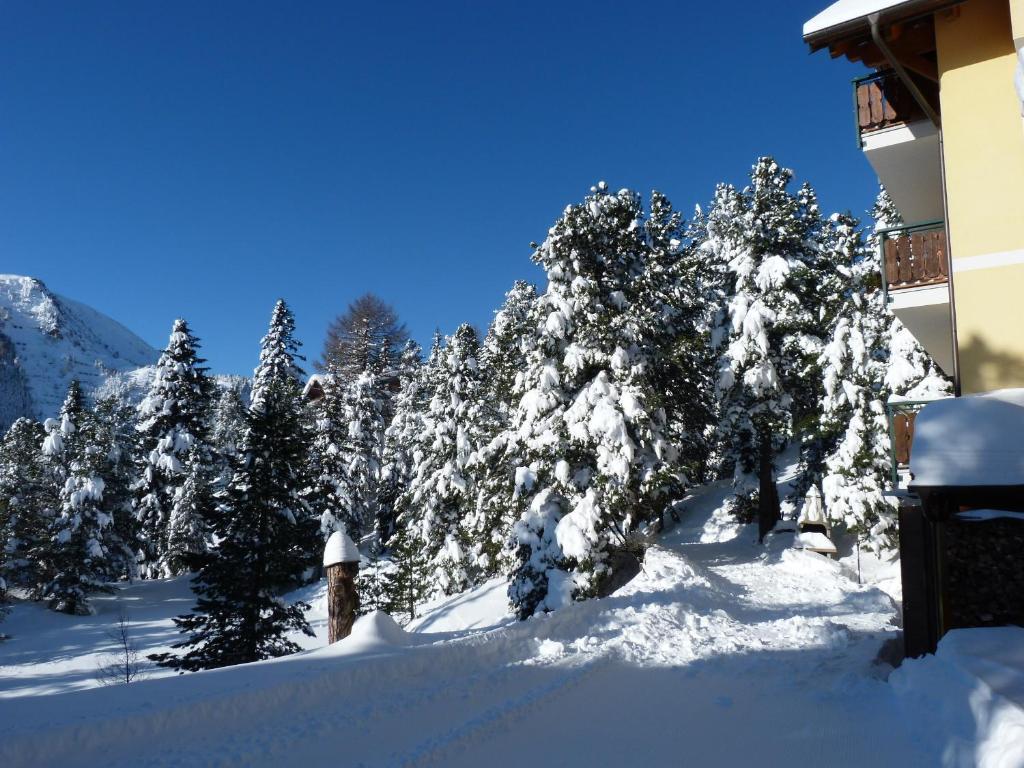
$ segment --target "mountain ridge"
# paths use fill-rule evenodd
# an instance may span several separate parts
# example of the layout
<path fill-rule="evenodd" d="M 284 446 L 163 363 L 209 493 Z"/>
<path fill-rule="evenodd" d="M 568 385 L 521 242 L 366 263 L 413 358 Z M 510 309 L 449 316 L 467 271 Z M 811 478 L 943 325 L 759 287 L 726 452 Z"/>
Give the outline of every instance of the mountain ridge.
<path fill-rule="evenodd" d="M 104 384 L 109 377 L 154 364 L 160 353 L 123 325 L 86 304 L 54 293 L 38 278 L 0 273 L 0 428 L 4 429 L 20 415 L 43 419 L 57 414 L 71 379 L 78 379 L 86 392 L 91 392 Z"/>

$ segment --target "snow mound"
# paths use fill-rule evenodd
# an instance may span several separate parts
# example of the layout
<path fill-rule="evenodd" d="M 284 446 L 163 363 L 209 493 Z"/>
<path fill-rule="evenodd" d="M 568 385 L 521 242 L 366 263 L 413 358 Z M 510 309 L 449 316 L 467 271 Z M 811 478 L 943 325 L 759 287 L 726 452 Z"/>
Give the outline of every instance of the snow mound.
<path fill-rule="evenodd" d="M 353 626 L 352 634 L 342 642 L 351 647 L 357 645 L 363 648 L 385 647 L 403 647 L 410 644 L 410 637 L 389 614 L 378 610 L 359 617 Z"/>
<path fill-rule="evenodd" d="M 1024 627 L 1000 627 L 953 630 L 942 639 L 935 655 L 907 661 L 889 677 L 907 718 L 923 736 L 922 743 L 931 746 L 935 765 L 995 767 L 1024 766 Z"/>

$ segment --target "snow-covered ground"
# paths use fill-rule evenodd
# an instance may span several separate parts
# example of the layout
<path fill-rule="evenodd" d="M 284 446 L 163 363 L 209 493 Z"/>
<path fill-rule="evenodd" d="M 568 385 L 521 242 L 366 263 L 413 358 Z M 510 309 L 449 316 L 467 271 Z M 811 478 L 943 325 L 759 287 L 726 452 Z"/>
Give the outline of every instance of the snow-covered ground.
<path fill-rule="evenodd" d="M 148 652 L 165 648 L 175 638 L 169 617 L 192 605 L 186 579 L 138 584 L 96 601 L 98 614 L 84 619 L 51 614 L 38 606 L 19 604 L 2 628 L 12 636 L 0 649 L 0 765 L 232 765 L 457 766 L 552 765 L 835 766 L 1024 765 L 1024 704 L 1020 630 L 975 630 L 950 635 L 938 656 L 905 664 L 888 683 L 889 666 L 876 660 L 883 643 L 896 637 L 898 611 L 891 596 L 874 584 L 857 585 L 854 553 L 838 562 L 789 548 L 783 537 L 766 548 L 753 544 L 754 534 L 718 512 L 726 488 L 709 487 L 687 500 L 685 520 L 650 549 L 640 575 L 609 598 L 582 603 L 523 623 L 511 620 L 500 580 L 431 606 L 405 632 L 383 613 L 362 617 L 348 640 L 325 648 L 322 586 L 305 589 L 317 638 L 306 638 L 304 653 L 268 662 L 181 676 L 151 676 L 129 686 L 97 688 L 92 676 L 120 603 L 129 612 L 136 641 Z M 864 581 L 892 582 L 894 565 L 862 558 Z"/>

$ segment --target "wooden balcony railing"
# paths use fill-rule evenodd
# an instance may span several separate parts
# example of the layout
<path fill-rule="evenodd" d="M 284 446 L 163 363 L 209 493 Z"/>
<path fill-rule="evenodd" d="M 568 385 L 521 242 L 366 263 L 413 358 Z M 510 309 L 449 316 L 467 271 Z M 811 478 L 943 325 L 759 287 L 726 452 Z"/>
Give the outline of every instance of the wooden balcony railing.
<path fill-rule="evenodd" d="M 884 71 L 853 80 L 856 117 L 859 141 L 864 134 L 919 120 L 926 119 L 926 115 L 902 82 L 893 71 Z"/>
<path fill-rule="evenodd" d="M 901 469 L 909 467 L 910 456 L 913 439 L 916 410 L 902 409 L 894 412 L 892 418 L 893 457 L 897 467 Z"/>
<path fill-rule="evenodd" d="M 886 287 L 888 291 L 943 283 L 948 282 L 949 264 L 945 229 L 943 221 L 933 223 L 883 230 L 878 233 Z"/>
<path fill-rule="evenodd" d="M 898 401 L 889 401 L 886 407 L 888 412 L 891 446 L 891 471 L 893 488 L 905 488 L 905 482 L 908 478 L 912 450 L 916 415 L 929 401 Z"/>

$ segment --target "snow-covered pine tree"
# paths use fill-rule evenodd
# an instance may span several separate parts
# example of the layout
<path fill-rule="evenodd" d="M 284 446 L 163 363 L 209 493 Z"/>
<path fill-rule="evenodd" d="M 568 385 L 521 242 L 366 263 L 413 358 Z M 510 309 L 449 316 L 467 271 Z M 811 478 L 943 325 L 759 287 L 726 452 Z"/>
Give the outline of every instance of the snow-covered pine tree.
<path fill-rule="evenodd" d="M 309 434 L 305 424 L 301 387 L 302 372 L 297 363 L 299 343 L 294 337 L 294 318 L 283 299 L 274 308 L 268 333 L 261 342 L 260 364 L 255 371 L 251 405 L 239 455 L 233 461 L 233 476 L 227 488 L 219 494 L 217 509 L 213 516 L 213 532 L 218 542 L 217 551 L 196 557 L 200 568 L 192 584 L 197 597 L 195 612 L 175 619 L 178 628 L 190 636 L 171 647 L 188 650 L 182 655 L 161 654 L 150 657 L 162 665 L 188 671 L 220 667 L 289 654 L 299 649 L 286 635 L 293 630 L 313 635 L 304 617 L 305 603 L 287 604 L 280 595 L 301 583 L 321 550 L 316 521 L 303 497 L 307 476 Z"/>
<path fill-rule="evenodd" d="M 328 358 L 321 381 L 323 396 L 311 406 L 312 418 L 312 438 L 309 451 L 311 483 L 307 497 L 314 514 L 319 516 L 320 531 L 325 540 L 336 530 L 346 530 L 351 504 L 343 479 L 347 472 L 347 462 L 342 450 L 347 437 L 348 425 L 345 416 L 345 393 L 346 385 L 335 369 L 335 358 Z"/>
<path fill-rule="evenodd" d="M 711 258 L 725 265 L 731 279 L 720 337 L 717 390 L 720 403 L 720 429 L 729 464 L 735 465 L 734 482 L 737 512 L 747 516 L 757 509 L 761 536 L 772 527 L 779 510 L 774 485 L 774 456 L 793 435 L 795 395 L 801 392 L 800 377 L 805 374 L 808 355 L 818 348 L 808 329 L 814 325 L 806 299 L 809 264 L 813 259 L 813 218 L 807 215 L 800 199 L 787 190 L 793 175 L 770 158 L 759 158 L 751 173 L 751 184 L 740 193 L 725 184 L 719 188 L 706 222 L 707 239 L 702 247 Z"/>
<path fill-rule="evenodd" d="M 810 476 L 808 484 L 820 482 L 827 514 L 836 522 L 863 539 L 876 551 L 892 543 L 896 510 L 893 502 L 883 495 L 888 479 L 891 449 L 885 405 L 888 394 L 884 381 L 886 362 L 889 318 L 878 282 L 877 261 L 863 246 L 856 221 L 846 216 L 834 216 L 829 223 L 826 240 L 835 259 L 847 273 L 845 299 L 821 358 L 824 392 L 821 404 L 822 443 L 827 452 L 818 476 Z"/>
<path fill-rule="evenodd" d="M 195 570 L 202 562 L 201 555 L 209 549 L 210 535 L 210 521 L 214 513 L 214 492 L 215 484 L 214 469 L 199 451 L 191 451 L 186 454 L 182 481 L 175 489 L 168 522 L 167 550 L 164 558 L 167 573 L 180 574 Z"/>
<path fill-rule="evenodd" d="M 42 425 L 30 418 L 20 418 L 13 423 L 0 444 L 0 578 L 8 588 L 16 586 L 26 588 L 38 596 L 38 591 L 47 581 L 49 557 L 49 530 L 58 489 L 55 483 L 50 483 L 51 476 L 40 452 L 45 433 Z"/>
<path fill-rule="evenodd" d="M 445 594 L 452 594 L 468 587 L 473 577 L 467 546 L 466 518 L 472 511 L 475 499 L 467 464 L 473 451 L 469 415 L 481 396 L 480 373 L 477 361 L 479 343 L 473 327 L 465 324 L 458 328 L 443 350 L 429 361 L 426 370 L 433 393 L 423 418 L 423 429 L 415 451 L 416 468 L 410 486 L 400 501 L 399 526 L 408 526 L 408 535 L 419 542 L 430 565 L 430 581 L 432 588 Z"/>
<path fill-rule="evenodd" d="M 247 414 L 247 406 L 243 393 L 244 379 L 226 381 L 221 385 L 214 411 L 210 436 L 216 470 L 215 484 L 218 489 L 223 489 L 230 479 L 232 461 L 240 452 L 241 440 L 245 430 Z"/>
<path fill-rule="evenodd" d="M 140 574 L 146 577 L 177 574 L 180 560 L 176 560 L 177 566 L 167 561 L 170 515 L 176 494 L 186 480 L 185 466 L 190 453 L 197 452 L 201 463 L 208 464 L 213 460 L 208 441 L 214 385 L 197 354 L 198 341 L 184 320 L 178 319 L 174 323 L 167 346 L 157 363 L 156 372 L 148 394 L 138 407 L 139 456 L 135 511 L 139 524 Z"/>
<path fill-rule="evenodd" d="M 714 379 L 715 360 L 710 343 L 710 327 L 707 306 L 711 289 L 706 261 L 692 242 L 687 241 L 687 231 L 681 216 L 662 193 L 654 191 L 651 197 L 650 212 L 644 226 L 647 244 L 643 270 L 635 286 L 636 295 L 631 311 L 636 317 L 643 344 L 638 345 L 638 363 L 644 368 L 650 392 L 648 408 L 664 411 L 663 437 L 680 451 L 676 464 L 692 482 L 702 482 L 707 479 L 711 442 L 711 429 L 715 422 Z"/>
<path fill-rule="evenodd" d="M 136 419 L 135 409 L 121 392 L 112 392 L 96 400 L 92 414 L 98 447 L 105 459 L 101 475 L 104 484 L 103 507 L 113 519 L 105 537 L 113 575 L 119 578 L 133 578 L 137 572 L 136 551 L 138 538 L 137 521 L 133 513 L 133 482 L 136 441 Z"/>
<path fill-rule="evenodd" d="M 480 575 L 487 577 L 510 572 L 514 564 L 515 549 L 512 545 L 511 532 L 519 513 L 513 497 L 515 470 L 522 465 L 521 447 L 510 427 L 517 400 L 515 395 L 525 359 L 523 341 L 532 338 L 535 319 L 536 287 L 518 280 L 506 295 L 502 308 L 496 313 L 480 351 L 481 382 L 484 390 L 471 416 L 476 451 L 472 454 L 468 469 L 475 481 L 476 493 L 475 507 L 467 522 L 471 558 Z"/>
<path fill-rule="evenodd" d="M 398 389 L 392 399 L 394 415 L 385 431 L 382 452 L 382 465 L 380 481 L 381 543 L 388 546 L 397 529 L 398 507 L 399 499 L 407 490 L 414 471 L 413 453 L 422 428 L 422 416 L 430 397 L 425 386 L 421 347 L 411 339 L 402 350 L 398 366 Z"/>
<path fill-rule="evenodd" d="M 644 365 L 646 343 L 636 309 L 638 283 L 647 255 L 639 197 L 626 189 L 612 196 L 602 182 L 582 204 L 569 206 L 532 257 L 547 273 L 548 289 L 537 299 L 537 322 L 532 339 L 527 341 L 521 396 L 512 424 L 524 450 L 524 464 L 515 471 L 514 488 L 522 514 L 513 531 L 518 545 L 517 564 L 509 590 L 509 597 L 520 618 L 601 593 L 611 584 L 619 552 L 628 553 L 630 535 L 642 524 L 659 517 L 667 501 L 682 492 L 677 449 L 665 437 L 665 412 L 655 405 L 657 394 Z"/>
<path fill-rule="evenodd" d="M 347 503 L 344 520 L 347 531 L 357 542 L 372 533 L 379 546 L 380 541 L 381 507 L 379 496 L 381 462 L 385 425 L 384 412 L 387 395 L 384 387 L 385 359 L 382 354 L 373 361 L 371 368 L 358 375 L 346 388 L 342 404 L 344 425 L 341 448 L 344 470 L 339 480 Z"/>
<path fill-rule="evenodd" d="M 426 556 L 416 529 L 413 525 L 405 525 L 400 517 L 398 528 L 389 543 L 389 552 L 392 565 L 391 569 L 380 573 L 385 609 L 398 621 L 405 625 L 418 616 L 418 607 L 429 598 L 433 590 L 431 577 L 432 567 Z"/>
<path fill-rule="evenodd" d="M 62 466 L 64 479 L 59 495 L 59 506 L 50 528 L 50 549 L 52 560 L 52 576 L 42 591 L 42 597 L 52 609 L 66 613 L 84 615 L 90 613 L 88 598 L 91 593 L 111 591 L 106 582 L 113 576 L 104 537 L 112 518 L 103 508 L 104 483 L 102 477 L 106 458 L 99 444 L 94 423 L 84 403 L 78 381 L 72 381 L 58 419 L 47 419 L 43 453 Z"/>

